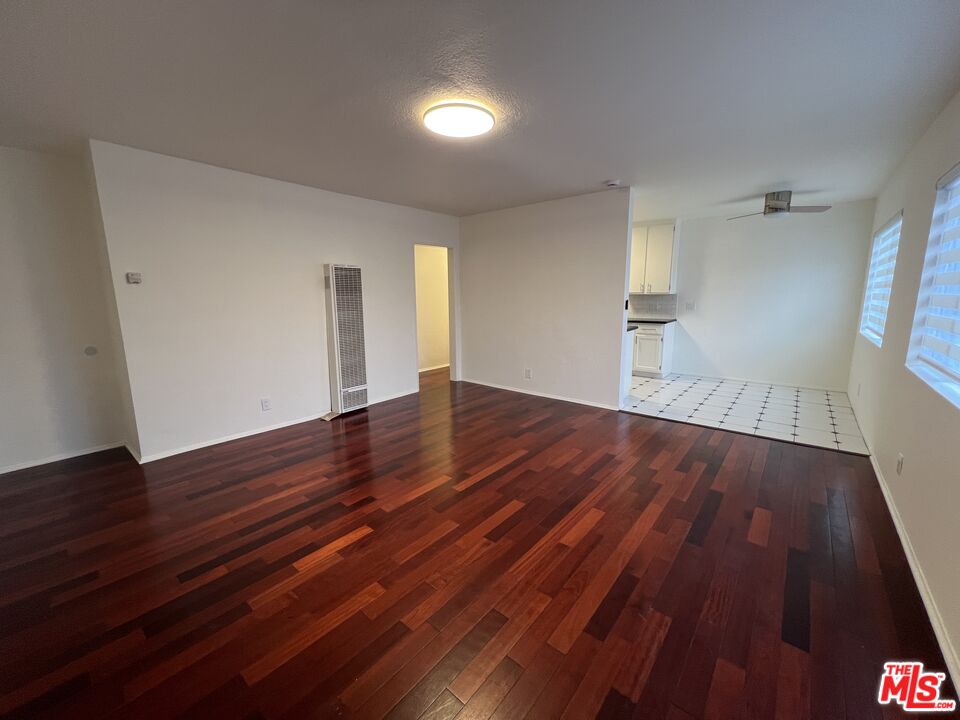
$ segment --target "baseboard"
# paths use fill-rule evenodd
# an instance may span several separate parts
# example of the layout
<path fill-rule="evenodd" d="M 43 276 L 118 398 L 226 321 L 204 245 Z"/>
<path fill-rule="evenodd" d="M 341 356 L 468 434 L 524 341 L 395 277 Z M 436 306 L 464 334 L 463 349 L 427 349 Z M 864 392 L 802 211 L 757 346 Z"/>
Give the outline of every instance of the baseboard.
<path fill-rule="evenodd" d="M 892 494 L 871 448 L 867 448 L 871 450 L 870 460 L 905 553 L 906 557 L 946 663 L 947 668 L 957 688 L 960 681 L 960 657 L 952 643 L 907 533 L 898 510 L 893 500 Z M 914 659 L 912 658 L 895 658 L 899 659 Z"/>
<path fill-rule="evenodd" d="M 69 459 L 107 450 L 125 446 L 124 442 L 117 442 L 95 446 L 78 451 L 58 454 L 41 459 L 28 461 L 14 464 L 8 466 L 0 467 L 0 475 L 11 472 Z"/>
<path fill-rule="evenodd" d="M 450 367 L 449 363 L 437 365 L 424 368 L 420 368 L 418 372 L 421 373 Z"/>
<path fill-rule="evenodd" d="M 140 456 L 127 446 L 134 458 L 141 464 L 152 462 L 195 450 L 206 448 L 223 443 L 288 427 L 322 418 L 330 410 L 324 410 L 323 412 L 300 418 L 225 436 L 156 453 Z M 419 388 L 406 390 L 393 394 L 379 397 L 369 401 L 368 406 L 377 404 L 419 392 Z"/>
<path fill-rule="evenodd" d="M 600 403 L 559 395 L 545 393 L 509 386 L 471 379 L 464 378 L 463 381 L 488 387 L 529 395 L 579 404 L 592 407 L 615 411 L 619 411 L 619 407 L 617 406 Z"/>
<path fill-rule="evenodd" d="M 126 448 L 130 454 L 136 461 L 139 465 L 143 463 L 140 453 L 133 448 L 131 446 L 129 443 L 123 443 L 122 446 Z"/>
<path fill-rule="evenodd" d="M 201 449 L 243 438 L 284 428 L 318 419 L 329 411 L 325 410 L 324 412 L 293 420 L 279 423 L 212 439 L 138 457 L 136 453 L 131 452 L 141 465 L 195 450 Z"/>

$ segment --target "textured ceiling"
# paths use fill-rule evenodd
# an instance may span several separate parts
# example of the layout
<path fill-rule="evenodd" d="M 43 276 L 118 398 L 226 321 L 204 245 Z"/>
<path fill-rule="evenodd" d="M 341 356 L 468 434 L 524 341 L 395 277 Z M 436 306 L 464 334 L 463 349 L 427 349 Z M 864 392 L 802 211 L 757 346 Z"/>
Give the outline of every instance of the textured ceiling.
<path fill-rule="evenodd" d="M 814 192 L 796 197 L 798 203 L 833 202 L 873 195 L 899 159 L 960 86 L 960 3 L 955 0 L 551 0 L 463 1 L 177 0 L 3 0 L 0 9 L 0 144 L 55 150 L 77 149 L 90 137 L 355 195 L 461 215 L 598 190 L 608 177 L 638 187 L 638 215 L 652 217 L 718 213 L 756 207 L 759 202 L 731 202 L 775 187 Z M 481 99 L 495 109 L 500 121 L 491 135 L 454 141 L 429 135 L 418 120 L 429 102 L 450 97 Z"/>

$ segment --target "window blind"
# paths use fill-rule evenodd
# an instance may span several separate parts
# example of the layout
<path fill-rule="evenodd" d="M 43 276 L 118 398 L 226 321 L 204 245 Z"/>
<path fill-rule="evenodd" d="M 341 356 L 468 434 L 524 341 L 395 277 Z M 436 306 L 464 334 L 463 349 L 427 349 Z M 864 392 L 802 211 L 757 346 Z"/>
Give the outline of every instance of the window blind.
<path fill-rule="evenodd" d="M 910 346 L 907 365 L 953 403 L 960 406 L 960 165 L 938 184 L 937 200 L 934 209 Z"/>
<path fill-rule="evenodd" d="M 882 345 L 885 325 L 887 317 L 899 243 L 902 220 L 902 214 L 898 213 L 896 217 L 886 224 L 874 235 L 868 272 L 861 318 L 860 333 L 878 346 Z"/>

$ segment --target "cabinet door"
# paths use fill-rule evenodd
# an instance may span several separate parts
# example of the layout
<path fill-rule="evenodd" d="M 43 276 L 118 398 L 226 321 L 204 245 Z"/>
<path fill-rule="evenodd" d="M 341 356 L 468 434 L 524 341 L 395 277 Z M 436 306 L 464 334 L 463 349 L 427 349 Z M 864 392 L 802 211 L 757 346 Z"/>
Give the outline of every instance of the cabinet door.
<path fill-rule="evenodd" d="M 647 227 L 634 227 L 632 231 L 629 293 L 641 293 L 646 292 L 645 285 L 645 274 L 647 247 Z"/>
<path fill-rule="evenodd" d="M 638 334 L 635 339 L 634 352 L 634 370 L 640 371 L 659 372 L 661 364 L 662 336 L 646 336 Z"/>
<path fill-rule="evenodd" d="M 655 225 L 648 228 L 645 276 L 647 292 L 658 293 L 668 293 L 672 291 L 671 284 L 673 253 L 674 225 Z"/>

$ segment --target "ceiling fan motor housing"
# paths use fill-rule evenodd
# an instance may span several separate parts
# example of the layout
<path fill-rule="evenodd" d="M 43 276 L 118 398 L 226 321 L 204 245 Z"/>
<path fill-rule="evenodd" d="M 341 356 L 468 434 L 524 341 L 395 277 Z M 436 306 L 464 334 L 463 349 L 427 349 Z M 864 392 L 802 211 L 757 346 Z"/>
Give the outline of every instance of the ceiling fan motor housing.
<path fill-rule="evenodd" d="M 763 214 L 767 215 L 779 213 L 790 213 L 792 191 L 778 191 L 776 192 L 770 192 L 765 194 L 765 200 Z"/>
<path fill-rule="evenodd" d="M 791 202 L 792 196 L 792 191 L 786 190 L 782 191 L 769 192 L 764 195 L 764 206 L 762 212 L 750 213 L 733 217 L 727 220 L 735 220 L 747 217 L 763 215 L 764 216 L 778 216 L 785 217 L 791 213 L 821 213 L 830 209 L 830 205 L 804 206 L 792 206 Z"/>

